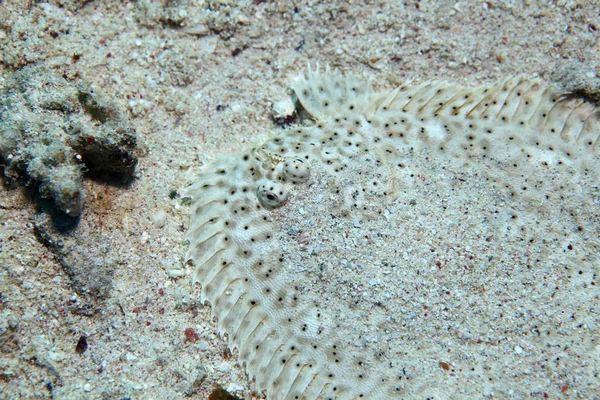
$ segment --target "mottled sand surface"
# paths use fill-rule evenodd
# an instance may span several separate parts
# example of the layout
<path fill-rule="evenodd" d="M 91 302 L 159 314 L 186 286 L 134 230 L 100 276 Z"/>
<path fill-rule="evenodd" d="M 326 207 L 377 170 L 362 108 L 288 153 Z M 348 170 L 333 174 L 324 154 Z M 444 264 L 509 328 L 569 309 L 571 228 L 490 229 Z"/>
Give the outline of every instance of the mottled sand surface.
<path fill-rule="evenodd" d="M 87 198 L 79 223 L 65 233 L 52 227 L 60 222 L 43 212 L 34 191 L 7 184 L 0 191 L 0 398 L 142 398 L 147 399 L 206 398 L 217 384 L 238 397 L 256 398 L 252 385 L 210 320 L 210 308 L 200 303 L 189 279 L 191 272 L 183 263 L 188 209 L 178 193 L 196 179 L 200 167 L 216 157 L 241 149 L 260 135 L 279 129 L 271 115 L 272 103 L 287 96 L 285 84 L 311 62 L 370 77 L 377 88 L 390 88 L 408 79 L 422 83 L 435 78 L 474 86 L 520 74 L 556 83 L 598 99 L 600 2 L 560 0 L 546 6 L 527 1 L 489 1 L 323 2 L 293 3 L 285 1 L 248 2 L 187 0 L 150 2 L 52 0 L 48 3 L 11 0 L 0 2 L 0 80 L 4 81 L 11 72 L 26 65 L 43 65 L 72 82 L 88 81 L 118 103 L 137 133 L 139 162 L 132 185 L 118 185 L 102 179 L 85 179 Z M 579 364 L 575 353 L 568 353 L 575 365 L 564 364 L 558 351 L 553 359 L 529 358 L 521 337 L 513 337 L 496 348 L 494 361 L 472 359 L 479 374 L 461 374 L 447 353 L 436 363 L 434 353 L 425 364 L 406 350 L 407 365 L 430 365 L 455 390 L 466 382 L 477 385 L 469 389 L 483 397 L 509 396 L 514 379 L 502 367 L 520 356 L 536 377 L 549 371 L 567 371 L 559 379 L 517 389 L 534 398 L 597 398 L 599 366 L 597 264 L 582 274 L 580 285 L 588 285 L 590 290 L 572 294 L 590 302 L 587 314 L 572 316 L 574 337 L 585 339 L 593 350 L 589 363 Z M 481 292 L 482 303 L 496 304 L 500 291 Z M 528 272 L 511 277 L 516 281 L 537 278 Z M 367 296 L 370 283 L 366 282 L 361 296 Z M 535 326 L 526 341 L 535 341 Z M 481 335 L 490 334 L 484 320 Z"/>

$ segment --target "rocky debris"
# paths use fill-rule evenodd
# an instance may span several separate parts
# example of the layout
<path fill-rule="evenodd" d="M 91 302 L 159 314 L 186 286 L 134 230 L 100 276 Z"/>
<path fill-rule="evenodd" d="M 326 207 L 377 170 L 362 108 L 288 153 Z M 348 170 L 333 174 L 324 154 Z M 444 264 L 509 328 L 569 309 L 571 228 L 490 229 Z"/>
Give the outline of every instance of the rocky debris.
<path fill-rule="evenodd" d="M 10 182 L 20 182 L 25 185 L 36 187 L 43 199 L 52 200 L 56 208 L 69 216 L 76 217 L 83 211 L 86 194 L 83 185 L 84 174 L 97 178 L 128 182 L 132 180 L 137 160 L 135 153 L 137 140 L 135 131 L 121 114 L 116 104 L 107 99 L 88 83 L 82 82 L 76 85 L 42 66 L 27 66 L 9 75 L 0 89 L 0 159 L 4 167 L 4 173 Z"/>

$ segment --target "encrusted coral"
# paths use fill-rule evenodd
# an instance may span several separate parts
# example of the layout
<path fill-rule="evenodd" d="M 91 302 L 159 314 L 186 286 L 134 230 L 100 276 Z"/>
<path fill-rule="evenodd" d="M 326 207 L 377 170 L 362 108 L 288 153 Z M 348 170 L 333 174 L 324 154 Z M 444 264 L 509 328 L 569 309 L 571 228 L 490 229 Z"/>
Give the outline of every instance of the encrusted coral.
<path fill-rule="evenodd" d="M 508 337 L 518 340 L 534 330 L 557 333 L 527 339 L 534 360 L 513 360 L 510 375 L 493 378 L 522 396 L 528 361 L 554 357 L 553 348 L 579 346 L 577 354 L 592 354 L 591 343 L 573 338 L 571 329 L 563 338 L 564 310 L 597 300 L 596 286 L 583 284 L 569 273 L 575 268 L 589 281 L 598 268 L 598 224 L 599 122 L 597 105 L 536 80 L 517 78 L 476 88 L 440 83 L 405 85 L 390 92 L 375 93 L 370 84 L 359 79 L 316 70 L 291 82 L 296 98 L 312 119 L 275 133 L 262 144 L 233 157 L 214 160 L 184 195 L 192 199 L 187 260 L 194 265 L 193 281 L 201 284 L 201 299 L 210 303 L 220 332 L 226 335 L 259 391 L 266 390 L 269 399 L 374 399 L 476 396 L 465 387 L 456 388 L 443 374 L 455 366 L 467 379 L 484 380 L 496 350 Z M 499 312 L 482 296 L 486 289 L 498 291 L 503 304 Z M 554 298 L 559 284 L 579 294 L 580 300 Z M 542 385 L 557 379 L 551 371 L 540 372 Z M 409 364 L 403 355 L 423 356 L 419 364 Z M 535 305 L 546 312 L 540 316 L 526 308 Z"/>
<path fill-rule="evenodd" d="M 0 92 L 0 159 L 4 165 L 4 175 L 12 181 L 21 181 L 29 185 L 38 185 L 41 197 L 52 200 L 58 209 L 71 216 L 80 215 L 85 202 L 85 190 L 82 183 L 85 171 L 97 176 L 106 174 L 126 180 L 132 179 L 137 159 L 135 154 L 136 142 L 136 132 L 119 113 L 116 105 L 102 97 L 87 83 L 73 84 L 44 67 L 33 66 L 20 69 L 6 78 Z"/>

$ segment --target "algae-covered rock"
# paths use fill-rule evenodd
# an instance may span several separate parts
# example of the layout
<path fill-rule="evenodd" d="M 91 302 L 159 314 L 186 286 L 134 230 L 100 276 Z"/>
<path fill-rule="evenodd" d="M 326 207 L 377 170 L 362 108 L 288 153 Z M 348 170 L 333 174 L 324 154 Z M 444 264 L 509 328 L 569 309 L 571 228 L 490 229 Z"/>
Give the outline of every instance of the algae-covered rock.
<path fill-rule="evenodd" d="M 23 68 L 9 75 L 0 89 L 0 159 L 3 163 L 5 176 L 11 181 L 18 181 L 28 185 L 36 185 L 42 198 L 52 200 L 58 209 L 71 216 L 78 216 L 82 211 L 85 201 L 85 190 L 83 186 L 83 176 L 85 171 L 96 176 L 121 179 L 126 181 L 132 179 L 137 159 L 134 153 L 136 146 L 136 133 L 121 115 L 116 105 L 94 90 L 92 86 L 85 82 L 75 85 L 45 67 L 32 66 Z"/>

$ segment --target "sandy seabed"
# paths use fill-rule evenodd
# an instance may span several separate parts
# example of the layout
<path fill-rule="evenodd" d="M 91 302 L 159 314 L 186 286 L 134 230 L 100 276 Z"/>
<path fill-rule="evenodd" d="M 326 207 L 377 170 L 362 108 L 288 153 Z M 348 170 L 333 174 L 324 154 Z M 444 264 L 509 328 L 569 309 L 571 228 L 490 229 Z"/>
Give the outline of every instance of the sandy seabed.
<path fill-rule="evenodd" d="M 7 186 L 0 194 L 0 398 L 207 398 L 217 384 L 238 397 L 261 398 L 210 320 L 210 308 L 200 303 L 183 260 L 188 211 L 178 191 L 194 181 L 201 166 L 218 156 L 236 151 L 263 134 L 279 129 L 271 115 L 272 103 L 287 96 L 286 83 L 311 62 L 372 78 L 376 88 L 390 88 L 407 79 L 422 82 L 436 79 L 471 85 L 499 80 L 522 73 L 598 97 L 600 5 L 597 1 L 556 1 L 552 3 L 511 1 L 304 2 L 270 1 L 241 2 L 225 1 L 49 1 L 0 1 L 0 78 L 3 82 L 12 71 L 27 65 L 44 65 L 71 81 L 88 80 L 116 101 L 137 131 L 139 161 L 134 182 L 126 188 L 99 180 L 86 180 L 87 200 L 77 228 L 64 237 L 52 236 L 70 250 L 58 254 L 39 240 L 43 217 L 29 191 Z M 510 352 L 498 353 L 481 377 L 463 377 L 447 355 L 440 359 L 437 374 L 447 376 L 454 390 L 468 384 L 481 397 L 526 396 L 544 398 L 599 398 L 598 291 L 594 287 L 598 265 L 585 276 L 591 288 L 584 296 L 592 302 L 572 329 L 592 344 L 593 354 L 571 354 L 569 360 L 527 359 L 527 349 L 514 337 Z M 500 367 L 519 356 L 533 371 L 577 370 L 554 381 L 525 388 L 514 386 L 514 378 Z M 494 292 L 486 292 L 485 301 L 495 304 Z M 93 290 L 100 276 L 104 290 Z"/>

